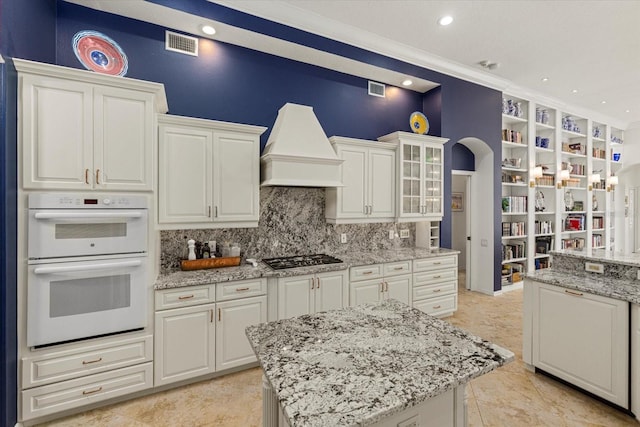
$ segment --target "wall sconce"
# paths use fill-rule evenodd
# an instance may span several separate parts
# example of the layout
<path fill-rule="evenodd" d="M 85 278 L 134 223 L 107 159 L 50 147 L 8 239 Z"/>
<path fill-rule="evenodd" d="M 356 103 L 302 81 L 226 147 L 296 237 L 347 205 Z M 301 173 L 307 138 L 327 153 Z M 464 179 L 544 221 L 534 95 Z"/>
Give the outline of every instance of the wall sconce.
<path fill-rule="evenodd" d="M 537 178 L 541 178 L 543 175 L 543 170 L 541 166 L 537 166 L 533 168 L 532 168 L 530 172 L 530 178 L 529 187 L 534 188 L 536 184 L 536 180 Z"/>
<path fill-rule="evenodd" d="M 591 191 L 593 190 L 593 184 L 595 183 L 599 183 L 600 181 L 600 174 L 598 173 L 593 173 L 590 178 L 590 183 L 588 187 L 588 190 Z"/>
<path fill-rule="evenodd" d="M 612 176 L 614 175 L 610 176 L 608 180 L 608 184 L 607 191 L 609 192 L 613 189 L 614 189 L 617 184 L 618 186 L 619 181 L 618 180 L 618 176 Z"/>
<path fill-rule="evenodd" d="M 569 170 L 564 169 L 559 171 L 558 178 L 557 188 L 559 189 L 562 187 L 566 187 L 567 183 L 567 181 L 570 177 L 570 173 Z"/>

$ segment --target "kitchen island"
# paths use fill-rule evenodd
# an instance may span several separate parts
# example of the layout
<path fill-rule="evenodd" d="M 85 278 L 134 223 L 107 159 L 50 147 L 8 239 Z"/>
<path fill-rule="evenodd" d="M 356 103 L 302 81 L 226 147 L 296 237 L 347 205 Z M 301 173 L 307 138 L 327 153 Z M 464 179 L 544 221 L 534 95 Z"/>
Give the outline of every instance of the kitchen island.
<path fill-rule="evenodd" d="M 514 353 L 394 300 L 387 300 L 379 304 L 367 304 L 247 327 L 247 335 L 264 371 L 263 426 L 274 427 L 281 425 L 298 426 L 349 426 L 372 425 L 463 426 L 466 422 L 466 407 L 464 403 L 464 388 L 466 383 L 513 360 Z"/>

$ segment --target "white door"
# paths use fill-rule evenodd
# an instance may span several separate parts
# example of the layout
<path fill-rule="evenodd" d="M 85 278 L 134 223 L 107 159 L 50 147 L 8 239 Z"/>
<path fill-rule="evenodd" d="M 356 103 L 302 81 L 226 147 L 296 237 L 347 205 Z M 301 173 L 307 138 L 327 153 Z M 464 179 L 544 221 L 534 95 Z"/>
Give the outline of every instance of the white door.
<path fill-rule="evenodd" d="M 214 208 L 214 222 L 255 221 L 259 220 L 259 169 L 259 137 L 255 135 L 248 135 L 237 133 L 230 133 L 214 132 L 213 168 L 214 172 L 213 180 Z"/>
<path fill-rule="evenodd" d="M 23 186 L 27 189 L 70 189 L 85 190 L 91 188 L 93 181 L 92 163 L 93 159 L 93 142 L 92 89 L 91 85 L 38 76 L 24 75 L 21 79 L 21 138 L 23 142 Z"/>
<path fill-rule="evenodd" d="M 207 374 L 215 371 L 215 303 L 197 306 L 156 312 L 155 319 L 155 354 L 154 359 L 155 379 L 154 383 L 156 386 Z"/>
<path fill-rule="evenodd" d="M 331 273 L 327 273 L 317 274 L 316 279 L 316 283 L 314 307 L 314 312 L 328 311 L 329 310 L 340 309 L 347 305 L 343 298 L 344 294 L 343 290 L 346 285 L 346 276 L 344 272 Z"/>
<path fill-rule="evenodd" d="M 222 370 L 257 361 L 256 357 L 245 334 L 245 328 L 252 325 L 267 322 L 267 296 L 261 296 L 218 303 L 217 308 L 218 321 L 216 327 L 216 370 Z"/>
<path fill-rule="evenodd" d="M 93 178 L 95 187 L 113 190 L 153 190 L 153 144 L 155 140 L 155 120 L 152 94 L 123 89 L 96 86 L 94 90 L 94 158 Z"/>
<path fill-rule="evenodd" d="M 371 207 L 371 217 L 395 217 L 396 214 L 395 209 L 396 202 L 395 187 L 395 153 L 388 150 L 382 150 L 370 149 L 368 159 L 368 169 L 367 173 L 368 177 L 368 203 Z"/>
<path fill-rule="evenodd" d="M 338 216 L 341 218 L 361 218 L 365 216 L 367 203 L 365 190 L 367 175 L 366 176 L 367 151 L 361 148 L 345 147 L 340 147 L 338 151 L 338 156 L 345 161 L 341 166 L 341 175 L 344 186 L 337 189 L 338 195 Z"/>
<path fill-rule="evenodd" d="M 183 127 L 164 125 L 159 126 L 159 186 L 158 184 L 159 223 L 175 223 L 212 222 L 212 150 L 213 142 L 211 132 Z"/>
<path fill-rule="evenodd" d="M 314 312 L 314 308 L 312 304 L 314 281 L 315 275 L 303 275 L 278 279 L 278 319 L 285 319 Z"/>
<path fill-rule="evenodd" d="M 357 282 L 350 282 L 350 305 L 353 306 L 371 302 L 378 302 L 382 300 L 383 296 L 382 291 L 383 287 L 382 283 L 383 279 L 374 279 Z"/>
<path fill-rule="evenodd" d="M 387 288 L 386 297 L 397 300 L 406 304 L 410 304 L 410 298 L 412 287 L 411 288 L 412 280 L 412 275 L 404 275 L 402 276 L 392 277 L 384 279 Z"/>

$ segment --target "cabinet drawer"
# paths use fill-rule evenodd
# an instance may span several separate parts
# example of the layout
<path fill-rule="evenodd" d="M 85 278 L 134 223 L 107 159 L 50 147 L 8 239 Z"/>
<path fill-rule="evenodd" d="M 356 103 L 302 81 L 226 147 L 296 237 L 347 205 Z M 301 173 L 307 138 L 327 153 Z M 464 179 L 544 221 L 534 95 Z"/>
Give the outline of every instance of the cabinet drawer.
<path fill-rule="evenodd" d="M 414 301 L 420 300 L 426 298 L 438 297 L 444 295 L 455 293 L 457 290 L 457 281 L 451 281 L 449 282 L 441 283 L 433 285 L 429 285 L 416 287 L 414 285 L 413 292 L 413 297 Z"/>
<path fill-rule="evenodd" d="M 155 292 L 155 306 L 156 310 L 160 310 L 190 306 L 208 303 L 215 301 L 215 285 L 211 285 L 184 287 L 180 288 L 163 290 Z"/>
<path fill-rule="evenodd" d="M 414 287 L 419 286 L 440 283 L 448 281 L 457 280 L 457 270 L 453 269 L 447 269 L 445 270 L 437 270 L 420 273 L 414 273 Z"/>
<path fill-rule="evenodd" d="M 95 374 L 109 370 L 146 362 L 153 360 L 153 336 L 147 336 L 67 351 L 51 353 L 39 356 L 22 359 L 22 389 L 68 380 L 91 374 Z"/>
<path fill-rule="evenodd" d="M 153 384 L 152 370 L 152 362 L 138 365 L 53 384 L 22 391 L 22 419 L 27 420 L 102 401 L 124 395 L 151 388 Z"/>
<path fill-rule="evenodd" d="M 359 266 L 350 268 L 350 281 L 356 281 L 383 277 L 384 265 L 382 264 L 371 264 L 373 265 Z"/>
<path fill-rule="evenodd" d="M 404 274 L 411 273 L 412 269 L 412 260 L 405 260 L 407 261 L 402 261 L 390 263 L 384 263 L 384 276 L 386 277 Z"/>
<path fill-rule="evenodd" d="M 449 267 L 457 267 L 457 262 L 458 258 L 456 254 L 447 256 L 428 258 L 416 260 L 413 261 L 413 273 L 417 272 L 441 269 Z"/>
<path fill-rule="evenodd" d="M 254 296 L 266 295 L 266 279 L 257 278 L 257 279 L 219 283 L 216 286 L 216 301 L 223 301 Z"/>
<path fill-rule="evenodd" d="M 434 316 L 447 315 L 453 313 L 457 308 L 457 294 L 454 294 L 435 298 L 430 298 L 419 301 L 414 300 L 413 307 L 426 313 Z"/>

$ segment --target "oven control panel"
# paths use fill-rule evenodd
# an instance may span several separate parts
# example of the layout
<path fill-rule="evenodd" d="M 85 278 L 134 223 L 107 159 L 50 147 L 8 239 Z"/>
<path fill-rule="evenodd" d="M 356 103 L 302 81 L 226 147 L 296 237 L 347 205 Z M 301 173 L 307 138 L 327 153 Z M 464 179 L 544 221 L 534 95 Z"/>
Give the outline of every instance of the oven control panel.
<path fill-rule="evenodd" d="M 29 209 L 147 209 L 147 201 L 144 196 L 115 194 L 68 194 L 49 193 L 45 194 L 29 194 Z"/>

